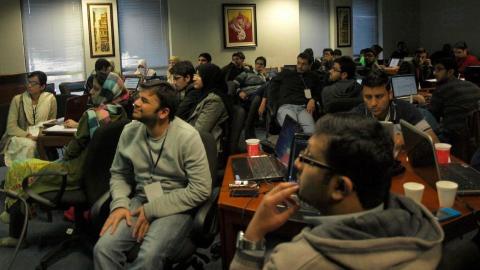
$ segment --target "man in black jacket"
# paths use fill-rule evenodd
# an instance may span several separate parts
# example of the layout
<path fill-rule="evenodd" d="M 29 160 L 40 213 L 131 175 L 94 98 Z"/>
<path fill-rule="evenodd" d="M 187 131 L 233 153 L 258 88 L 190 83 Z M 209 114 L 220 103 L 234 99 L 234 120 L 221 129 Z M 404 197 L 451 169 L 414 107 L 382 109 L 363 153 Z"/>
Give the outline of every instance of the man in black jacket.
<path fill-rule="evenodd" d="M 272 79 L 269 98 L 272 98 L 278 106 L 278 110 L 276 116 L 278 122 L 281 126 L 287 114 L 297 121 L 302 126 L 304 133 L 313 133 L 314 129 L 314 122 L 313 113 L 315 112 L 316 102 L 321 102 L 321 98 L 322 84 L 320 76 L 316 73 L 311 71 L 311 66 L 313 62 L 313 58 L 305 53 L 300 53 L 297 57 L 297 66 L 295 71 L 284 70 L 277 76 Z"/>

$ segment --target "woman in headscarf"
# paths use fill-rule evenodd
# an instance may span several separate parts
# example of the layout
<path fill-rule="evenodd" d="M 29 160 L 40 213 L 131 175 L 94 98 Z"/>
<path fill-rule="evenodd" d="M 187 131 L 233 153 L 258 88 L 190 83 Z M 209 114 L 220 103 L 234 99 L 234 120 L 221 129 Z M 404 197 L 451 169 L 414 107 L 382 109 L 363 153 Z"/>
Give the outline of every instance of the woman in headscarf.
<path fill-rule="evenodd" d="M 57 108 L 56 100 L 53 94 L 45 91 L 47 79 L 47 75 L 44 72 L 36 71 L 29 74 L 27 88 L 25 92 L 14 97 L 10 105 L 6 130 L 0 142 L 0 153 L 5 154 L 5 164 L 10 167 L 12 162 L 17 159 L 33 158 L 36 151 L 36 141 L 39 131 L 39 127 L 43 122 L 56 118 Z"/>
<path fill-rule="evenodd" d="M 148 68 L 147 64 L 145 59 L 140 59 L 138 62 L 137 69 L 134 74 L 136 75 L 140 75 L 146 77 L 156 76 L 156 72 L 154 69 Z"/>
<path fill-rule="evenodd" d="M 221 74 L 220 68 L 214 64 L 208 63 L 199 66 L 197 72 L 194 76 L 194 91 L 197 91 L 198 97 L 196 104 L 191 114 L 188 116 L 187 121 L 199 131 L 208 132 L 212 134 L 217 143 L 217 150 L 220 150 L 220 143 L 222 131 L 221 124 L 225 122 L 228 119 L 230 103 L 228 99 L 224 94 L 224 85 Z"/>
<path fill-rule="evenodd" d="M 93 83 L 93 88 L 90 90 L 91 100 L 95 107 L 85 111 L 80 120 L 74 137 L 65 148 L 63 159 L 52 162 L 36 159 L 30 159 L 13 163 L 7 174 L 5 181 L 5 189 L 11 191 L 15 192 L 20 196 L 27 197 L 21 186 L 23 179 L 29 175 L 41 172 L 67 172 L 67 190 L 71 190 L 79 188 L 79 181 L 83 176 L 83 166 L 86 156 L 89 143 L 94 133 L 99 126 L 103 126 L 113 122 L 127 118 L 124 109 L 118 104 L 129 96 L 124 89 L 123 82 L 119 76 L 113 73 L 106 74 L 99 72 L 95 76 Z M 0 247 L 12 247 L 17 245 L 23 223 L 23 216 L 20 201 L 7 197 L 5 203 L 7 212 L 1 213 L 1 220 L 5 223 L 10 223 L 9 237 L 0 238 Z M 31 178 L 29 185 L 33 191 L 40 193 L 58 190 L 63 176 L 43 176 L 38 178 Z"/>

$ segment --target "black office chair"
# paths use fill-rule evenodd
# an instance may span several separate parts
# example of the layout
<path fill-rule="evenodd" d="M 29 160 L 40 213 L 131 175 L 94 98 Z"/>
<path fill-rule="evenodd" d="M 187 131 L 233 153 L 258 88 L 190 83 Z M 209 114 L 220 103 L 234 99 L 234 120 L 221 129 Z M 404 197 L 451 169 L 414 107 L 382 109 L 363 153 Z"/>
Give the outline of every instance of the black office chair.
<path fill-rule="evenodd" d="M 51 94 L 56 95 L 55 89 L 55 85 L 54 83 L 50 83 L 46 85 L 45 91 L 48 92 L 53 93 Z"/>
<path fill-rule="evenodd" d="M 84 167 L 84 175 L 80 185 L 80 189 L 66 191 L 66 177 L 64 177 L 59 191 L 47 192 L 38 194 L 31 190 L 28 185 L 28 177 L 25 178 L 22 184 L 24 191 L 29 195 L 29 201 L 36 203 L 46 210 L 65 210 L 72 206 L 75 206 L 75 228 L 77 232 L 71 237 L 49 252 L 43 257 L 37 269 L 45 269 L 75 249 L 79 248 L 91 257 L 94 242 L 103 223 L 100 224 L 97 219 L 92 219 L 91 226 L 87 226 L 87 222 L 82 214 L 91 208 L 95 203 L 109 188 L 110 173 L 109 169 L 113 160 L 120 135 L 124 127 L 131 120 L 121 120 L 112 123 L 106 126 L 99 127 L 94 134 L 88 146 Z"/>
<path fill-rule="evenodd" d="M 202 254 L 197 251 L 198 248 L 208 248 L 213 242 L 218 231 L 218 215 L 217 204 L 220 188 L 220 183 L 216 180 L 217 154 L 216 142 L 213 136 L 209 133 L 205 133 L 201 132 L 200 135 L 206 151 L 210 171 L 212 178 L 212 192 L 208 200 L 203 203 L 196 211 L 193 222 L 193 226 L 189 236 L 183 244 L 181 250 L 171 258 L 168 258 L 164 269 L 187 269 L 190 265 L 195 269 L 203 269 L 203 263 L 208 263 L 209 259 L 207 255 Z M 133 247 L 127 254 L 127 262 L 133 262 L 139 253 L 140 244 Z M 99 211 L 92 209 L 92 216 Z"/>
<path fill-rule="evenodd" d="M 55 95 L 55 97 L 57 105 L 57 118 L 60 118 L 65 116 L 66 108 L 66 103 L 68 98 L 73 97 L 75 96 L 71 94 L 61 94 L 59 95 Z"/>
<path fill-rule="evenodd" d="M 73 92 L 79 92 L 84 93 L 85 91 L 85 81 L 78 81 L 76 82 L 64 82 L 59 84 L 59 89 L 61 94 L 70 94 Z"/>

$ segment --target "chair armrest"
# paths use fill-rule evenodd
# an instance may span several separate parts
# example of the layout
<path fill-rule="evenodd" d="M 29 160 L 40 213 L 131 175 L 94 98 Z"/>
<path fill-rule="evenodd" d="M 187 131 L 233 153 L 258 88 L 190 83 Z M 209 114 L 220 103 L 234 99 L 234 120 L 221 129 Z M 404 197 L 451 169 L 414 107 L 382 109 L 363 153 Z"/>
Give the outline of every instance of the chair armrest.
<path fill-rule="evenodd" d="M 103 206 L 105 205 L 110 198 L 110 191 L 107 191 L 94 203 L 90 209 L 90 211 L 92 218 L 95 218 L 99 216 Z"/>
<path fill-rule="evenodd" d="M 29 197 L 31 199 L 43 205 L 53 208 L 57 207 L 64 193 L 66 187 L 67 179 L 67 172 L 54 172 L 50 173 L 42 173 L 32 174 L 25 177 L 22 182 L 22 187 L 23 189 Z M 57 175 L 62 176 L 62 181 L 60 189 L 53 200 L 53 202 L 37 193 L 32 190 L 29 185 L 29 177 L 51 176 L 49 175 Z"/>
<path fill-rule="evenodd" d="M 199 207 L 196 212 L 193 222 L 192 235 L 202 236 L 207 234 L 216 233 L 217 229 L 216 214 L 217 216 L 217 201 L 219 196 L 219 192 L 220 188 L 216 187 L 212 189 L 212 193 L 208 200 L 204 202 L 204 204 Z"/>

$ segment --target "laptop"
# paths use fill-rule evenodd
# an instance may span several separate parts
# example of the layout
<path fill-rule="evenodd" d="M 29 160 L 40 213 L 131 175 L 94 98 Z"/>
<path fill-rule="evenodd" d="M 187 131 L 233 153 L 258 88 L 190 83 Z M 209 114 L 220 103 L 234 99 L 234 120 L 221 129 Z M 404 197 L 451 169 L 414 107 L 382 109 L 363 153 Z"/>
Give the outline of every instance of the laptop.
<path fill-rule="evenodd" d="M 436 188 L 435 183 L 440 180 L 447 180 L 455 182 L 458 184 L 458 189 L 457 193 L 460 195 L 469 195 L 480 194 L 480 173 L 467 164 L 458 163 L 438 164 L 432 139 L 425 133 L 416 128 L 412 125 L 402 119 L 400 123 L 404 139 L 408 160 L 416 174 L 422 177 L 428 184 L 434 188 Z"/>
<path fill-rule="evenodd" d="M 141 78 L 139 77 L 128 77 L 126 78 L 125 79 L 124 84 L 127 90 L 134 91 L 136 91 L 140 82 Z"/>
<path fill-rule="evenodd" d="M 391 86 L 393 90 L 394 97 L 397 98 L 410 98 L 411 103 L 412 102 L 413 96 L 417 94 L 417 86 L 416 82 L 415 75 L 411 74 L 408 74 L 404 75 L 396 75 L 391 77 Z"/>
<path fill-rule="evenodd" d="M 309 134 L 301 133 L 295 133 L 291 148 L 291 153 L 288 166 L 288 171 L 286 179 L 288 181 L 296 182 L 297 180 L 298 169 L 295 166 L 295 161 L 299 155 L 301 151 L 302 151 L 307 147 L 310 136 Z"/>
<path fill-rule="evenodd" d="M 300 132 L 301 127 L 294 119 L 287 115 L 285 119 L 275 147 L 273 156 L 243 157 L 232 159 L 232 166 L 235 180 L 260 181 L 280 181 L 285 178 L 290 161 L 291 146 L 295 133 Z"/>
<path fill-rule="evenodd" d="M 83 114 L 87 109 L 88 107 L 89 95 L 80 95 L 82 96 L 77 96 L 71 97 L 66 100 L 65 107 L 65 114 L 64 119 L 66 120 L 71 119 L 78 122 Z"/>
<path fill-rule="evenodd" d="M 395 67 L 399 66 L 400 62 L 400 59 L 398 58 L 393 58 L 390 60 L 389 67 Z"/>

